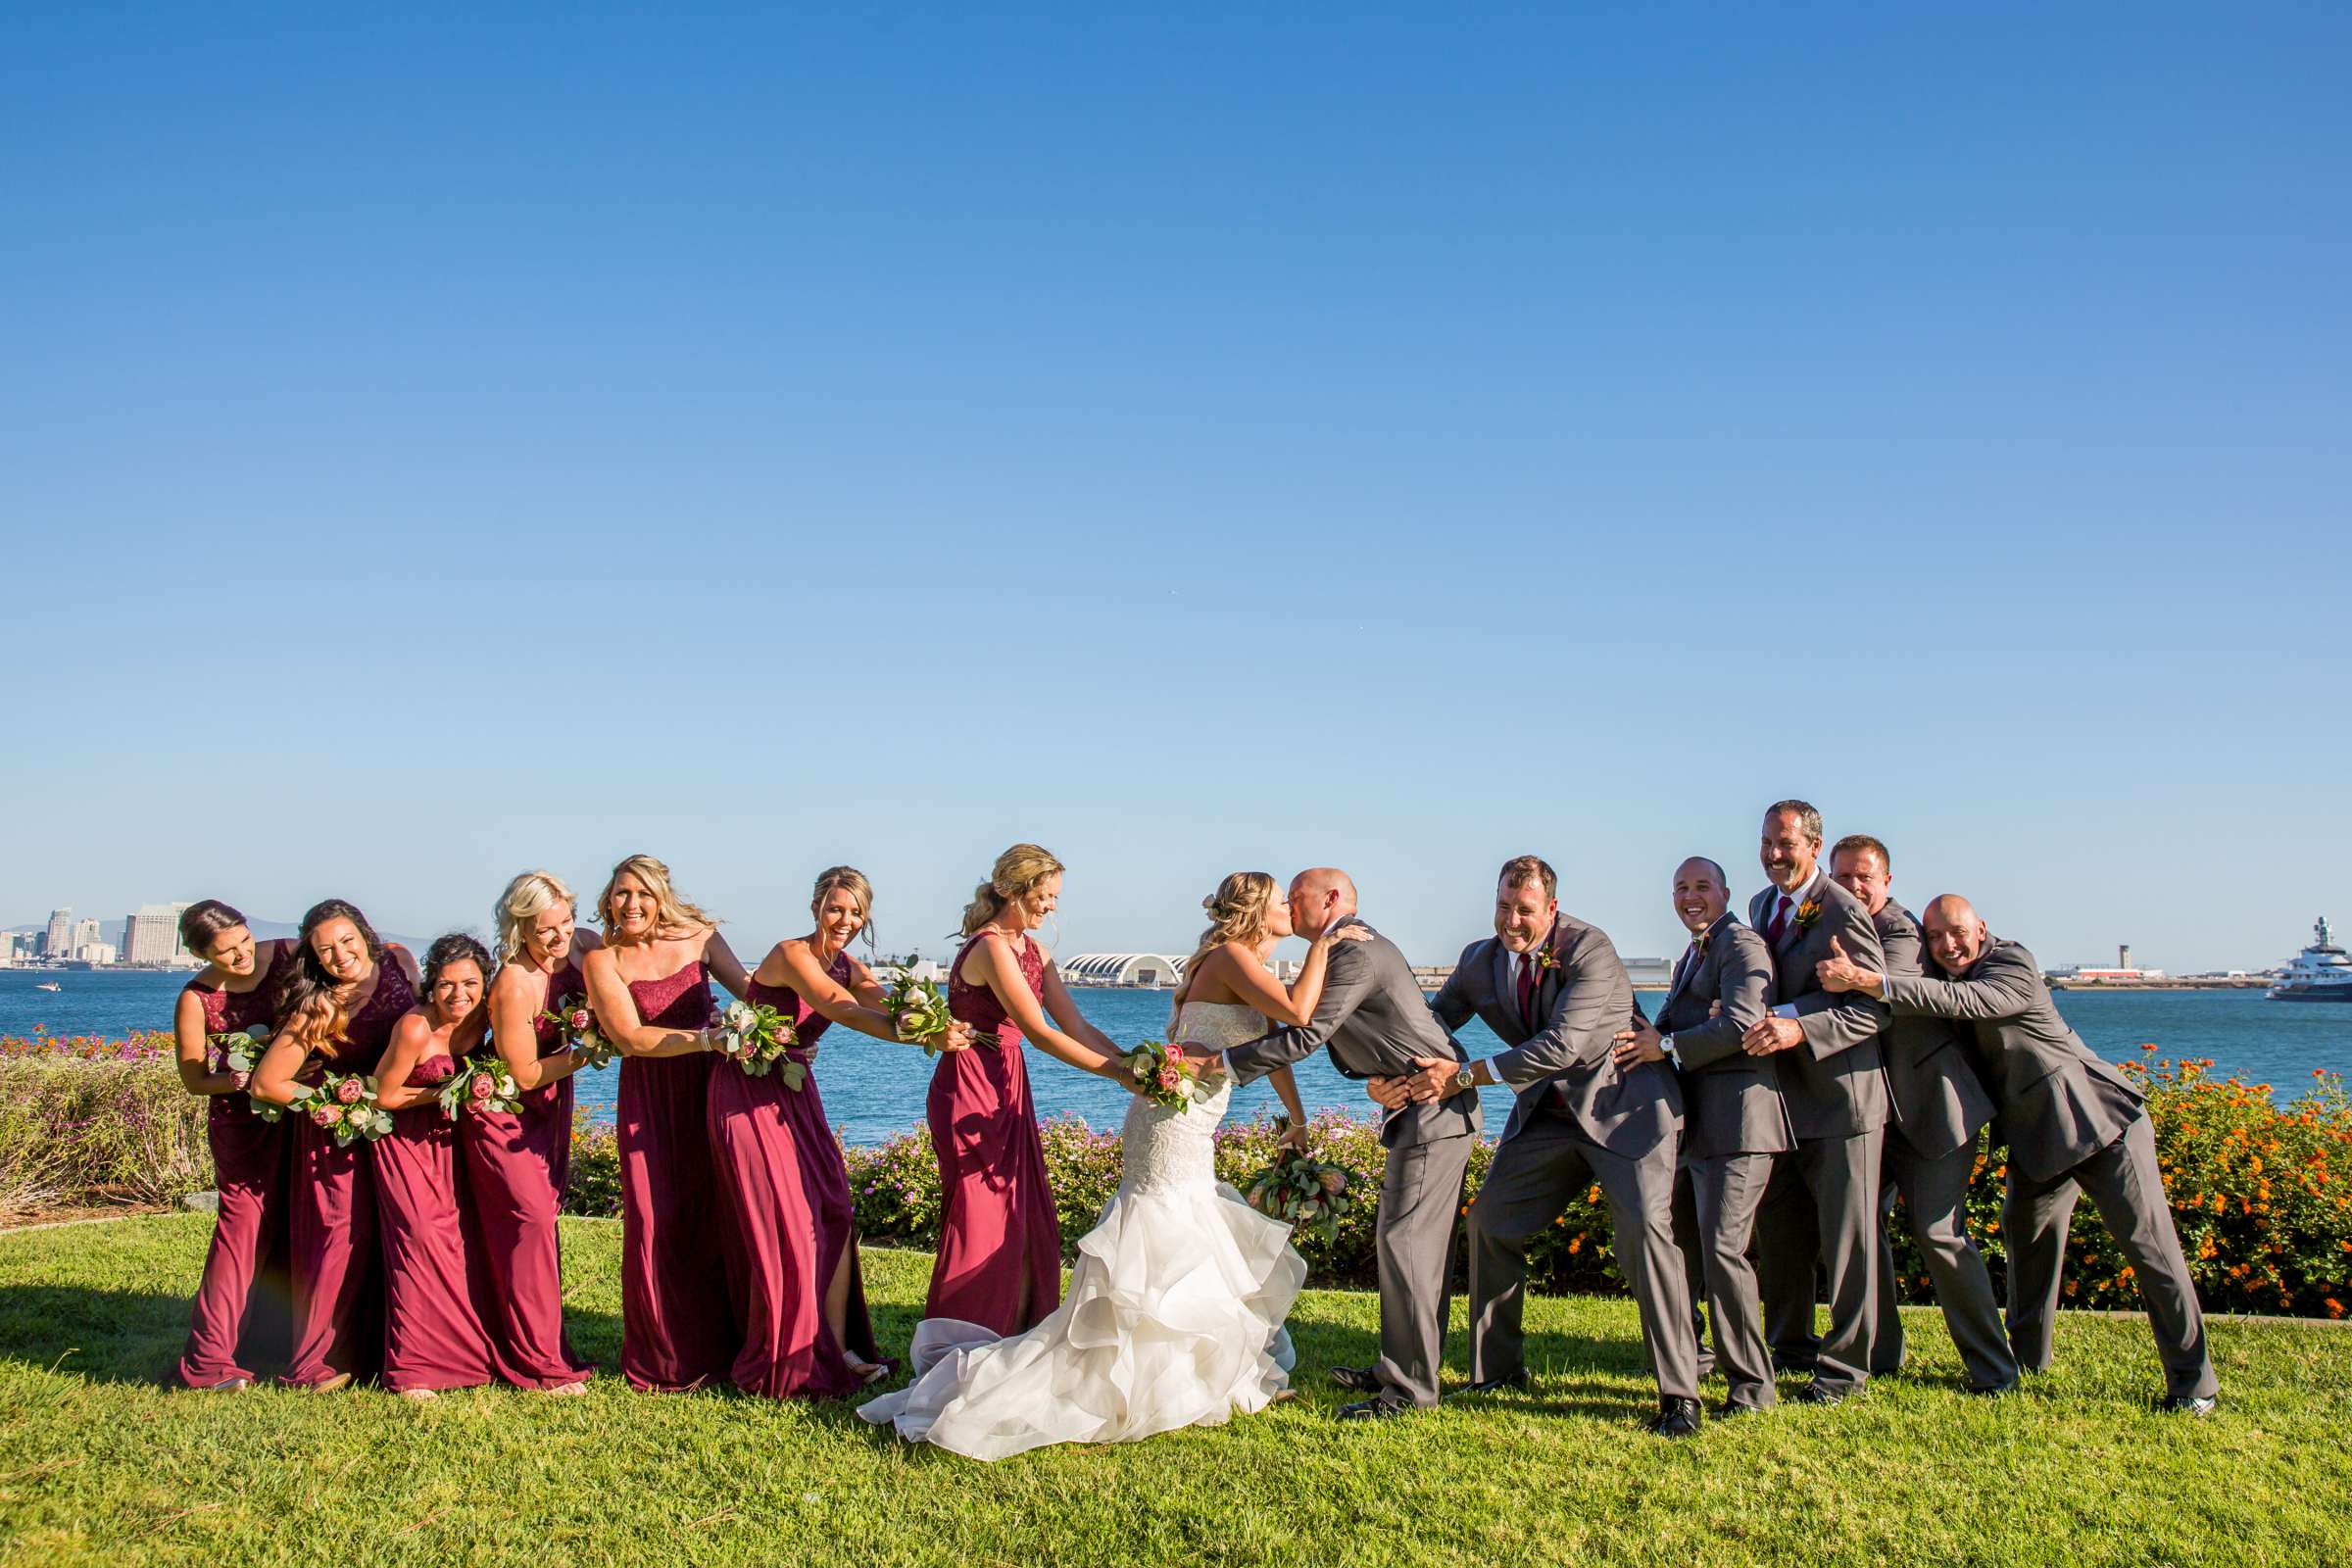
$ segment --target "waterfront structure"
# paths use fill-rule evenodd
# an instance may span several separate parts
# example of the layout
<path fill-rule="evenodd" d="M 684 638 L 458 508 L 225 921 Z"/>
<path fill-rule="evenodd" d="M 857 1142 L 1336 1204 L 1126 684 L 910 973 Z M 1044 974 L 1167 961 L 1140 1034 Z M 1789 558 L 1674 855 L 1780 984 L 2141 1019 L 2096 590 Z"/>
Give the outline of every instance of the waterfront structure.
<path fill-rule="evenodd" d="M 2293 960 L 2278 972 L 2278 982 L 2266 993 L 2269 999 L 2301 1002 L 2352 1003 L 2352 956 L 2333 942 L 2328 922 L 2324 915 L 2315 922 L 2313 944 L 2302 949 Z"/>
<path fill-rule="evenodd" d="M 126 918 L 124 941 L 120 960 L 127 964 L 187 964 L 193 961 L 179 942 L 178 921 L 180 913 L 190 906 L 188 902 L 164 905 L 148 904 Z"/>
<path fill-rule="evenodd" d="M 2164 969 L 2136 967 L 2132 964 L 2132 949 L 2128 943 L 2119 946 L 2119 962 L 2113 967 L 2076 965 L 2048 971 L 2045 978 L 2054 982 L 2063 982 L 2078 985 L 2114 983 L 2131 984 L 2164 980 L 2166 976 Z"/>
<path fill-rule="evenodd" d="M 1131 987 L 1154 989 L 1172 988 L 1181 981 L 1186 960 L 1182 957 L 1145 953 L 1089 954 L 1056 962 L 1063 981 L 1069 985 Z"/>
<path fill-rule="evenodd" d="M 94 941 L 77 945 L 73 954 L 74 960 L 96 966 L 111 966 L 117 962 L 118 949 L 112 944 Z M 95 926 L 95 921 L 87 923 Z"/>

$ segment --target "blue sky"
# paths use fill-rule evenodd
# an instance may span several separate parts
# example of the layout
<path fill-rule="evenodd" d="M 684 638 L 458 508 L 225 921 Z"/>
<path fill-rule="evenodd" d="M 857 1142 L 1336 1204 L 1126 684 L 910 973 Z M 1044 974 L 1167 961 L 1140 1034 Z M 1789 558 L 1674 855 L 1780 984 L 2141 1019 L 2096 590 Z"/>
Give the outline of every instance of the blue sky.
<path fill-rule="evenodd" d="M 480 920 L 508 873 L 544 862 L 588 885 L 622 853 L 658 852 L 746 949 L 800 930 L 808 878 L 840 859 L 876 877 L 883 941 L 933 947 L 999 848 L 1031 837 L 1069 860 L 1062 947 L 1184 947 L 1220 873 L 1334 861 L 1356 871 L 1375 920 L 1433 960 L 1481 931 L 1494 863 L 1531 849 L 1562 868 L 1565 903 L 1642 955 L 1675 945 L 1665 884 L 1683 854 L 1713 853 L 1751 890 L 1759 807 L 1789 793 L 1893 844 L 1898 896 L 1960 889 L 2051 963 L 2135 950 L 2172 968 L 2278 961 L 2323 909 L 2352 917 L 2341 673 L 2352 440 L 2352 22 L 2340 7 L 2135 7 L 1889 9 L 1380 8 L 866 8 L 809 11 L 69 9 L 14 20 L 0 66 L 0 520 L 15 627 L 0 920 L 217 893 L 277 919 L 331 892 L 411 932 Z"/>

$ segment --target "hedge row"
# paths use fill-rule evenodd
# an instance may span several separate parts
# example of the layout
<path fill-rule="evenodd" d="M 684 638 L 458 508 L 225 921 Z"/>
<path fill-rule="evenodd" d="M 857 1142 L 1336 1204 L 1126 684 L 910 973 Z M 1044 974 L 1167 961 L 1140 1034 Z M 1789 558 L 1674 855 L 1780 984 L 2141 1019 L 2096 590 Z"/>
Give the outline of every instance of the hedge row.
<path fill-rule="evenodd" d="M 2201 1296 L 2211 1309 L 2343 1317 L 2352 1291 L 2352 1105 L 2339 1079 L 2323 1072 L 2291 1102 L 2275 1104 L 2270 1085 L 2208 1077 L 2208 1060 L 2127 1062 L 2147 1092 L 2167 1189 Z M 68 1202 L 168 1202 L 212 1183 L 202 1102 L 180 1091 L 164 1035 L 119 1040 L 0 1039 L 0 1216 Z M 938 1240 L 942 1195 L 927 1134 L 918 1129 L 877 1146 L 845 1149 L 860 1230 L 867 1239 L 928 1249 Z M 1373 1125 L 1327 1112 L 1310 1124 L 1317 1153 L 1353 1171 L 1361 1198 L 1329 1241 L 1303 1237 L 1299 1247 L 1319 1284 L 1369 1286 L 1374 1280 L 1373 1232 L 1382 1152 Z M 1066 1250 L 1091 1227 L 1120 1179 L 1119 1140 L 1072 1119 L 1054 1119 L 1042 1130 Z M 1578 1195 L 1531 1253 L 1534 1284 L 1553 1292 L 1621 1292 L 1606 1206 L 1596 1187 Z M 2077 1213 L 2064 1291 L 2073 1305 L 2136 1305 L 2131 1270 L 2086 1202 Z M 568 1211 L 612 1215 L 619 1210 L 618 1154 L 611 1130 L 576 1128 Z M 1982 1151 L 1969 1201 L 1969 1225 L 1998 1276 L 2006 1263 L 1999 1229 L 2004 1150 Z M 1272 1159 L 1274 1128 L 1262 1122 L 1224 1126 L 1215 1136 L 1218 1176 L 1238 1186 Z M 1906 1298 L 1929 1299 L 1922 1262 L 1898 1219 L 1894 1250 Z M 1467 1202 L 1493 1158 L 1492 1145 L 1481 1144 L 1470 1160 Z"/>

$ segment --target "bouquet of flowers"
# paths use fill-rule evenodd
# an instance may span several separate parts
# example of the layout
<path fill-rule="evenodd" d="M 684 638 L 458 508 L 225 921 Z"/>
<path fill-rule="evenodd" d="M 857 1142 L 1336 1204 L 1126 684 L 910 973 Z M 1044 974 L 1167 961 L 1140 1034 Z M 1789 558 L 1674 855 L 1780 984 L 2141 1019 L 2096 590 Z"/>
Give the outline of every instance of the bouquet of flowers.
<path fill-rule="evenodd" d="M 356 1140 L 372 1141 L 393 1129 L 393 1118 L 376 1103 L 377 1082 L 372 1075 L 328 1073 L 318 1086 L 310 1089 L 287 1108 L 308 1116 L 314 1125 L 333 1133 L 338 1148 L 348 1147 Z"/>
<path fill-rule="evenodd" d="M 900 1039 L 921 1046 L 928 1055 L 938 1056 L 952 1020 L 947 1000 L 936 983 L 915 978 L 910 968 L 900 968 L 893 977 L 886 1005 Z"/>
<path fill-rule="evenodd" d="M 563 997 L 553 1011 L 542 1011 L 540 1018 L 555 1024 L 567 1047 L 575 1047 L 590 1054 L 589 1066 L 600 1068 L 608 1065 L 616 1052 L 596 1027 L 596 1020 L 584 995 L 575 993 Z"/>
<path fill-rule="evenodd" d="M 789 1058 L 788 1054 L 797 1044 L 797 1033 L 793 1022 L 765 1004 L 734 1002 L 724 1010 L 717 1038 L 717 1050 L 752 1076 L 764 1076 L 774 1068 L 788 1090 L 799 1091 L 807 1079 L 807 1064 Z"/>
<path fill-rule="evenodd" d="M 264 1054 L 270 1032 L 267 1026 L 255 1025 L 242 1030 L 208 1035 L 208 1069 L 214 1072 L 233 1071 L 251 1075 Z"/>
<path fill-rule="evenodd" d="M 1295 1232 L 1306 1232 L 1328 1244 L 1336 1238 L 1340 1216 L 1353 1204 L 1352 1177 L 1345 1167 L 1286 1147 L 1279 1150 L 1274 1162 L 1249 1179 L 1242 1190 L 1249 1206 L 1272 1218 L 1290 1223 Z M 1275 1117 L 1277 1134 L 1289 1130 L 1288 1117 Z"/>
<path fill-rule="evenodd" d="M 1146 1041 L 1120 1058 L 1141 1095 L 1153 1103 L 1179 1110 L 1211 1097 L 1213 1091 L 1202 1088 L 1200 1067 L 1161 1041 Z"/>
<path fill-rule="evenodd" d="M 506 1063 L 494 1054 L 470 1058 L 451 1073 L 436 1099 L 446 1118 L 455 1120 L 462 1109 L 480 1115 L 495 1112 L 514 1113 L 519 1109 L 518 1087 Z"/>

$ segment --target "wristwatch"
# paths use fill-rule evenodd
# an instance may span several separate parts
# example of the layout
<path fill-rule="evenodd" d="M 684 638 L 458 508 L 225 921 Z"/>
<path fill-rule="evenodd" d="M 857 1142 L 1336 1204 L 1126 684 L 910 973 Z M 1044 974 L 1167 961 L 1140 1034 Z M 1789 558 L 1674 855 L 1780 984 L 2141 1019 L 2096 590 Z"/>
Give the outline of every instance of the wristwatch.
<path fill-rule="evenodd" d="M 1471 1067 L 1466 1064 L 1458 1068 L 1452 1079 L 1453 1087 L 1456 1092 L 1468 1091 L 1475 1087 L 1475 1077 Z"/>

